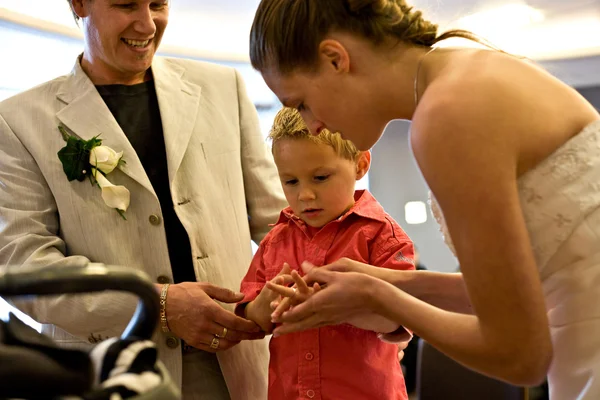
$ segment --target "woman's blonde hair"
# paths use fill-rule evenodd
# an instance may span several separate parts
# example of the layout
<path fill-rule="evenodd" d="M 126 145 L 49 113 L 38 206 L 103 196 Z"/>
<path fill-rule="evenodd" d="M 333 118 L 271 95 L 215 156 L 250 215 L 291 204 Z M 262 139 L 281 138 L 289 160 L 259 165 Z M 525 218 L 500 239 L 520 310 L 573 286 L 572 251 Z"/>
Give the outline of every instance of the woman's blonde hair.
<path fill-rule="evenodd" d="M 309 130 L 306 124 L 297 110 L 293 108 L 284 107 L 277 113 L 268 137 L 272 140 L 272 151 L 275 152 L 275 144 L 282 139 L 306 140 L 310 140 L 316 143 L 325 144 L 332 147 L 338 156 L 351 161 L 357 161 L 361 153 L 350 140 L 345 140 L 337 133 L 332 133 L 324 128 L 318 135 L 312 135 Z"/>
<path fill-rule="evenodd" d="M 430 47 L 446 38 L 457 37 L 470 39 L 491 47 L 489 43 L 470 32 L 462 30 L 451 30 L 438 36 L 438 26 L 423 18 L 422 13 L 407 5 L 404 0 L 261 0 L 251 29 L 250 40 L 250 57 L 253 67 L 261 72 L 272 66 L 276 66 L 278 71 L 285 74 L 299 68 L 314 69 L 317 62 L 319 44 L 330 32 L 335 31 L 357 34 L 376 44 L 380 44 L 391 38 L 421 46 Z"/>

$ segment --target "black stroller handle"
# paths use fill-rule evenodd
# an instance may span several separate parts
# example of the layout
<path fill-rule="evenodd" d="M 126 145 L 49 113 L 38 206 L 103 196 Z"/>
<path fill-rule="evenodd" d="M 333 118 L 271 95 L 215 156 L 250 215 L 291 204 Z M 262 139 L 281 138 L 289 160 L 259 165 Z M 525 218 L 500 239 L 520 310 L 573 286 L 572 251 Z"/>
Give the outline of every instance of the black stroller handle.
<path fill-rule="evenodd" d="M 31 268 L 24 267 L 14 268 L 0 272 L 0 296 L 50 295 L 84 293 L 112 290 L 129 292 L 135 294 L 139 297 L 138 304 L 134 314 L 121 336 L 122 340 L 133 337 L 150 340 L 158 324 L 159 314 L 159 296 L 151 280 L 143 273 L 133 269 L 120 266 L 109 266 L 102 264 L 91 263 L 83 266 Z"/>

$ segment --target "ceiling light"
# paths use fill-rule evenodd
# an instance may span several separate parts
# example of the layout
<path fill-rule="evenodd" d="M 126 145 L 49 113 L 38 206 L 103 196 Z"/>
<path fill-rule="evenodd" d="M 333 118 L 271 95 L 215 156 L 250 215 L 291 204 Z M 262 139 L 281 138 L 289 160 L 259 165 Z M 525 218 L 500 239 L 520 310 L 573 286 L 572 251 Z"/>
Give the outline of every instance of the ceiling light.
<path fill-rule="evenodd" d="M 462 18 L 456 23 L 460 28 L 470 30 L 483 35 L 487 32 L 494 32 L 498 30 L 504 31 L 511 29 L 520 28 L 538 23 L 544 20 L 544 14 L 539 10 L 524 4 L 515 3 L 517 4 L 508 4 L 495 8 L 475 13 Z"/>
<path fill-rule="evenodd" d="M 414 201 L 405 203 L 405 219 L 408 224 L 424 224 L 427 220 L 427 208 L 425 203 L 421 201 Z"/>

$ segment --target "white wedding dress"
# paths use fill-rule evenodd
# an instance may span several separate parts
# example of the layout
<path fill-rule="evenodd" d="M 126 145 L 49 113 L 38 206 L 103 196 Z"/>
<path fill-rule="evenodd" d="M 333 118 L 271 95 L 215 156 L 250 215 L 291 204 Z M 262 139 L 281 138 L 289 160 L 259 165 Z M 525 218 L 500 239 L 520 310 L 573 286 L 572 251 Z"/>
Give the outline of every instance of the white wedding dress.
<path fill-rule="evenodd" d="M 548 378 L 552 400 L 600 399 L 600 121 L 595 121 L 537 166 L 518 179 L 521 204 L 535 255 L 544 292 L 553 345 L 554 355 Z M 454 250 L 441 212 L 435 200 L 431 195 L 432 211 L 439 223 L 447 245 Z"/>

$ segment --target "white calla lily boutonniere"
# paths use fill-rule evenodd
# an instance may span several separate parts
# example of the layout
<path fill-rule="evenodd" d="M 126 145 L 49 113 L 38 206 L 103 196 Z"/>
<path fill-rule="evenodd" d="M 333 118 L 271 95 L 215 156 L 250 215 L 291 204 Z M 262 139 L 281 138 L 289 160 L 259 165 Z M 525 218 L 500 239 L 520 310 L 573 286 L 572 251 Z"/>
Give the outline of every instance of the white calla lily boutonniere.
<path fill-rule="evenodd" d="M 101 196 L 106 205 L 114 209 L 126 220 L 125 213 L 130 203 L 130 193 L 128 189 L 123 186 L 113 184 L 105 177 L 110 173 L 119 165 L 126 162 L 122 159 L 123 152 L 117 152 L 111 148 L 102 145 L 102 141 L 98 136 L 86 141 L 71 135 L 60 125 L 58 128 L 67 144 L 58 152 L 58 156 L 63 165 L 63 169 L 69 181 L 77 180 L 82 181 L 88 178 L 92 185 L 97 185 L 101 190 Z"/>
<path fill-rule="evenodd" d="M 103 145 L 99 145 L 90 149 L 90 164 L 103 173 L 108 174 L 112 172 L 119 164 L 122 160 L 123 151 L 118 153 L 111 148 Z"/>

